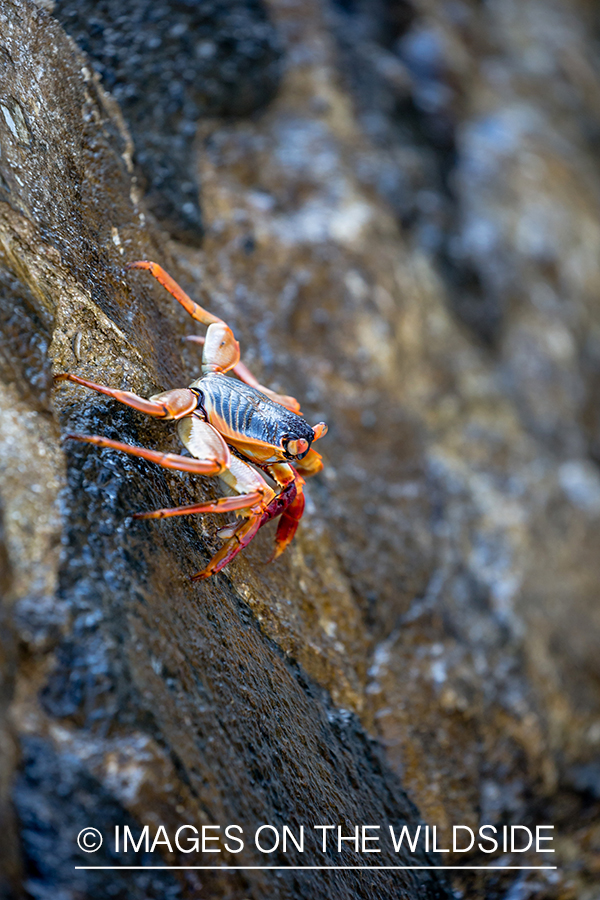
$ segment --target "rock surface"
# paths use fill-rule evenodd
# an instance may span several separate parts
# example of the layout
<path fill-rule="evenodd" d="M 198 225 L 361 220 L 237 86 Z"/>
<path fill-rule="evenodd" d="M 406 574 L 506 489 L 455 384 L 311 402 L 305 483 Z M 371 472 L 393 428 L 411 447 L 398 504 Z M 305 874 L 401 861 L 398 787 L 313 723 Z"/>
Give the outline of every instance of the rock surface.
<path fill-rule="evenodd" d="M 212 0 L 184 4 L 170 0 L 150 4 L 145 0 L 130 0 L 125 7 L 117 0 L 82 2 L 78 0 L 57 0 L 52 12 L 89 55 L 92 64 L 123 110 L 135 142 L 134 160 L 147 186 L 145 204 L 181 239 L 197 245 L 203 233 L 193 144 L 198 119 L 207 115 L 227 117 L 249 114 L 270 100 L 278 83 L 281 51 L 278 37 L 260 0 L 232 0 L 216 3 Z"/>
<path fill-rule="evenodd" d="M 600 513 L 597 418 L 600 179 L 594 160 L 600 80 L 593 63 L 595 24 L 587 4 L 520 2 L 274 2 L 244 6 L 261 22 L 271 50 L 248 107 L 203 107 L 192 158 L 205 234 L 201 250 L 169 239 L 148 211 L 134 170 L 134 146 L 116 103 L 103 90 L 91 64 L 50 14 L 29 3 L 0 0 L 0 265 L 0 378 L 0 548 L 3 564 L 0 812 L 7 821 L 1 861 L 8 894 L 50 897 L 447 897 L 450 890 L 440 873 L 192 872 L 83 872 L 74 837 L 84 825 L 101 829 L 237 823 L 249 831 L 261 824 L 437 824 L 554 824 L 558 871 L 461 875 L 452 885 L 466 897 L 593 898 L 597 876 L 600 718 L 597 530 Z M 304 524 L 286 556 L 266 567 L 273 531 L 268 529 L 220 576 L 198 586 L 188 580 L 217 547 L 216 524 L 206 519 L 135 523 L 129 513 L 216 495 L 213 481 L 173 474 L 113 452 L 60 442 L 61 431 L 86 431 L 176 452 L 175 431 L 73 385 L 52 388 L 52 372 L 66 371 L 145 394 L 188 383 L 199 369 L 198 349 L 181 341 L 191 321 L 145 273 L 124 271 L 126 261 L 153 257 L 234 328 L 246 360 L 265 383 L 299 396 L 309 421 L 328 420 L 324 473 L 310 482 Z M 241 6 L 232 2 L 219 11 L 217 34 L 228 35 Z M 185 864 L 190 858 L 157 851 L 127 862 Z M 177 78 L 159 52 L 157 85 Z M 165 149 L 164 120 L 143 128 Z M 473 853 L 450 861 L 482 866 L 490 859 Z M 93 857 L 97 865 L 123 861 L 104 850 Z M 544 864 L 547 859 L 526 855 L 512 864 Z M 181 227 L 165 213 L 161 222 L 181 237 Z M 224 80 L 205 96 L 229 96 Z M 317 865 L 324 857 L 314 851 L 299 860 Z M 84 17 L 77 36 L 96 34 Z M 357 862 L 350 851 L 327 862 Z M 67 2 L 55 9 L 68 27 Z M 384 853 L 378 863 L 408 862 Z M 262 113 L 246 114 L 275 94 Z M 264 861 L 249 848 L 243 862 Z"/>

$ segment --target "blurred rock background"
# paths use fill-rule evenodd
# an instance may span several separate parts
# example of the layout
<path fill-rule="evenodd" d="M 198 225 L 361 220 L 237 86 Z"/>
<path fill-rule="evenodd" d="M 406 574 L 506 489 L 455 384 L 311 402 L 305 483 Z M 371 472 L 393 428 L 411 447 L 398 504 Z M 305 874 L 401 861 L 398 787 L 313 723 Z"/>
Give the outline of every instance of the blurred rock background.
<path fill-rule="evenodd" d="M 444 896 L 596 900 L 600 877 L 600 636 L 598 527 L 600 516 L 600 222 L 598 10 L 589 0 L 304 0 L 96 3 L 58 1 L 51 9 L 2 0 L 0 131 L 1 498 L 3 571 L 0 811 L 6 819 L 3 865 L 7 895 L 43 897 L 349 897 Z M 194 325 L 144 273 L 124 273 L 123 262 L 146 256 L 161 262 L 195 297 L 230 322 L 260 380 L 299 397 L 309 421 L 328 420 L 324 472 L 308 484 L 308 514 L 290 552 L 270 567 L 268 528 L 219 578 L 192 587 L 187 579 L 217 546 L 214 522 L 133 523 L 127 513 L 215 494 L 212 481 L 165 473 L 114 453 L 60 443 L 60 429 L 93 432 L 175 451 L 173 431 L 75 387 L 52 388 L 51 371 L 67 371 L 146 394 L 189 382 L 200 367 L 197 349 L 181 340 Z M 74 836 L 85 825 L 227 822 L 247 824 L 325 821 L 554 825 L 557 872 L 454 873 L 453 879 L 284 873 L 102 876 L 79 872 Z M 452 862 L 486 865 L 488 857 L 471 853 Z M 522 854 L 510 863 L 540 865 L 549 859 Z"/>

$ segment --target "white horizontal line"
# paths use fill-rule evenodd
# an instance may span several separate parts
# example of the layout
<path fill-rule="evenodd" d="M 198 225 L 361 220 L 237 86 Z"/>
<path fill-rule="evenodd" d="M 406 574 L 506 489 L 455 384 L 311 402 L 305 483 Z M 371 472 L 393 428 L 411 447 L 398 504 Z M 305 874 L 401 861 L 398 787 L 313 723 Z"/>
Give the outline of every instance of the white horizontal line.
<path fill-rule="evenodd" d="M 115 866 L 75 866 L 76 870 L 177 870 L 213 870 L 217 871 L 230 870 L 342 870 L 415 870 L 440 869 L 447 870 L 451 869 L 466 870 L 556 870 L 557 866 L 430 866 L 393 866 L 377 865 L 373 866 L 363 865 L 354 866 L 344 865 L 310 865 L 298 866 L 294 865 L 278 866 L 231 866 L 227 865 L 217 866 L 144 866 L 119 865 Z"/>

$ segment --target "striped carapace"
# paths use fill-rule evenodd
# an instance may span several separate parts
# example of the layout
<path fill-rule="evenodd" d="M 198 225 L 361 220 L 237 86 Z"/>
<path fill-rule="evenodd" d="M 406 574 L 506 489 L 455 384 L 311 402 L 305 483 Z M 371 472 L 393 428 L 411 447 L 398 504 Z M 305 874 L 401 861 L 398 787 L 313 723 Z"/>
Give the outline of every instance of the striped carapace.
<path fill-rule="evenodd" d="M 226 540 L 208 565 L 193 577 L 201 580 L 221 570 L 249 543 L 262 525 L 273 518 L 279 517 L 273 559 L 280 555 L 293 538 L 304 509 L 303 479 L 322 470 L 322 459 L 311 444 L 327 432 L 324 422 L 310 427 L 300 414 L 300 407 L 295 398 L 278 394 L 260 384 L 240 360 L 239 345 L 227 323 L 197 305 L 159 265 L 148 261 L 136 261 L 127 267 L 146 269 L 177 299 L 192 317 L 208 327 L 205 337 L 192 336 L 188 339 L 203 344 L 202 375 L 187 388 L 175 389 L 145 399 L 128 391 L 105 387 L 70 373 L 55 376 L 56 380 L 68 380 L 107 395 L 146 414 L 168 420 L 177 420 L 179 436 L 192 457 L 150 450 L 94 435 L 69 434 L 68 438 L 122 451 L 146 459 L 166 468 L 218 476 L 235 494 L 210 502 L 135 514 L 133 518 L 159 518 L 200 513 L 235 512 L 241 519 L 219 530 L 219 535 Z M 276 490 L 267 482 L 259 470 L 263 470 L 274 482 Z"/>
<path fill-rule="evenodd" d="M 198 394 L 198 406 L 209 423 L 218 430 L 227 442 L 240 449 L 249 441 L 255 446 L 255 454 L 259 446 L 264 446 L 265 457 L 261 462 L 272 463 L 280 461 L 279 450 L 282 449 L 287 460 L 299 460 L 305 457 L 314 438 L 314 431 L 301 416 L 273 400 L 253 387 L 223 374 L 210 372 L 192 383 L 189 388 Z M 299 441 L 304 442 L 299 452 L 296 446 Z M 291 443 L 292 451 L 287 450 Z"/>

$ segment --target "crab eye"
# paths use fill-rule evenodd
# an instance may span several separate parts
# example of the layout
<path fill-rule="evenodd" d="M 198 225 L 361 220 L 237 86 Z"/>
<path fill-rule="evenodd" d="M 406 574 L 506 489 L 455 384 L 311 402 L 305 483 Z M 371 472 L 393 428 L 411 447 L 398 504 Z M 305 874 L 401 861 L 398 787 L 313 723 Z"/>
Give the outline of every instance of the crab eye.
<path fill-rule="evenodd" d="M 310 447 L 309 443 L 306 439 L 297 437 L 296 435 L 290 435 L 283 439 L 282 444 L 285 453 L 288 458 L 301 459 L 306 455 Z"/>

